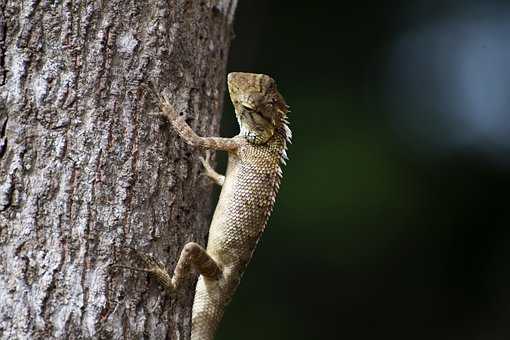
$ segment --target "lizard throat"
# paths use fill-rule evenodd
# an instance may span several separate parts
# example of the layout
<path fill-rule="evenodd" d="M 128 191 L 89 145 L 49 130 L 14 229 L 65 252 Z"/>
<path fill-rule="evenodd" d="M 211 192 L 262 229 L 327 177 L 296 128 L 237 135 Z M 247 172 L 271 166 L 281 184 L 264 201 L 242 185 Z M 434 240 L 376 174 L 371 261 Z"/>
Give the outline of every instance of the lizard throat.
<path fill-rule="evenodd" d="M 272 133 L 258 132 L 251 130 L 243 126 L 241 126 L 240 131 L 240 135 L 246 139 L 249 143 L 254 144 L 262 144 L 266 143 L 272 136 Z"/>
<path fill-rule="evenodd" d="M 290 130 L 288 126 L 289 123 L 286 115 L 282 115 L 279 120 L 276 126 L 269 130 L 257 131 L 250 128 L 238 117 L 238 121 L 240 128 L 240 136 L 244 137 L 248 142 L 252 144 L 257 145 L 263 144 L 267 142 L 276 134 L 280 135 L 287 141 L 285 142 L 290 142 L 292 135 Z"/>

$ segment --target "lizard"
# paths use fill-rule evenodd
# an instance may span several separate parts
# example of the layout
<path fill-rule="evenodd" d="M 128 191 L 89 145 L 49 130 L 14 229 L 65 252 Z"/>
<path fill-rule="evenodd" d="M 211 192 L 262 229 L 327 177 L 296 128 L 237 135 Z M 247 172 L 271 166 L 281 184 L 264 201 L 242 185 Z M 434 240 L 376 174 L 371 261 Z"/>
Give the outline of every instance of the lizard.
<path fill-rule="evenodd" d="M 287 145 L 291 139 L 291 133 L 287 119 L 288 107 L 284 99 L 277 89 L 275 81 L 269 75 L 250 73 L 235 72 L 227 74 L 228 89 L 240 130 L 239 134 L 233 138 L 210 137 L 199 137 L 186 122 L 184 115 L 177 113 L 167 96 L 156 93 L 160 110 L 158 114 L 168 119 L 174 129 L 183 140 L 192 146 L 215 151 L 220 150 L 228 152 L 228 163 L 225 177 L 217 173 L 209 163 L 209 151 L 206 152 L 206 158 L 199 157 L 205 169 L 204 174 L 223 187 L 211 222 L 206 249 L 194 242 L 187 243 L 183 248 L 172 276 L 167 272 L 162 263 L 148 255 L 139 254 L 145 265 L 143 269 L 121 266 L 128 269 L 141 270 L 150 274 L 170 293 L 176 292 L 193 268 L 200 274 L 196 287 L 192 311 L 191 340 L 212 340 L 223 315 L 224 309 L 231 299 L 249 262 L 272 211 L 282 176 L 281 165 L 285 164 Z"/>

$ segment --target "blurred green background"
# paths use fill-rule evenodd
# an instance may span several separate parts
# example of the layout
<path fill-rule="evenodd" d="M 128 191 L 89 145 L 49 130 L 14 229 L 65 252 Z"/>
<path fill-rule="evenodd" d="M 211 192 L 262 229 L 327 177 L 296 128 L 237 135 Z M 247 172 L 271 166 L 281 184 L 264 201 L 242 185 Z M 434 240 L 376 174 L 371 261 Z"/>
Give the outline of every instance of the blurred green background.
<path fill-rule="evenodd" d="M 272 74 L 292 110 L 289 116 L 294 136 L 281 190 L 272 218 L 219 331 L 218 339 L 370 339 L 377 337 L 400 339 L 510 339 L 510 259 L 508 221 L 510 127 L 510 103 L 506 98 L 510 86 L 506 43 L 492 37 L 510 37 L 508 1 L 330 1 L 313 4 L 297 1 L 239 1 L 228 70 Z M 226 101 L 222 135 L 237 134 L 230 101 Z"/>

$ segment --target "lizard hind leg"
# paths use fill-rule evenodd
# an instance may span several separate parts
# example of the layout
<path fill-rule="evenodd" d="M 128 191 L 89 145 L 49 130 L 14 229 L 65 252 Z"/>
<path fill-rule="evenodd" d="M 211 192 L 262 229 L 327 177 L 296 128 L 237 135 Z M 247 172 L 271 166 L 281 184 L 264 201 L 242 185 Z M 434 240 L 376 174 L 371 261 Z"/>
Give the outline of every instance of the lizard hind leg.
<path fill-rule="evenodd" d="M 153 277 L 171 294 L 175 293 L 179 288 L 184 280 L 189 276 L 191 267 L 192 266 L 202 275 L 207 278 L 213 280 L 217 280 L 221 275 L 221 269 L 213 258 L 207 253 L 205 249 L 195 242 L 190 242 L 186 244 L 181 252 L 178 262 L 175 268 L 173 277 L 169 274 L 162 263 L 151 256 L 135 250 L 135 252 L 144 264 L 144 268 L 138 268 L 122 265 L 113 265 L 113 267 L 123 268 L 129 270 L 140 271 L 148 273 Z"/>
<path fill-rule="evenodd" d="M 172 283 L 176 288 L 179 287 L 182 282 L 189 274 L 192 265 L 197 270 L 198 273 L 207 278 L 213 280 L 219 279 L 222 273 L 221 269 L 214 259 L 209 255 L 205 249 L 198 244 L 193 242 L 189 242 L 184 246 L 174 272 L 174 276 L 172 278 Z"/>

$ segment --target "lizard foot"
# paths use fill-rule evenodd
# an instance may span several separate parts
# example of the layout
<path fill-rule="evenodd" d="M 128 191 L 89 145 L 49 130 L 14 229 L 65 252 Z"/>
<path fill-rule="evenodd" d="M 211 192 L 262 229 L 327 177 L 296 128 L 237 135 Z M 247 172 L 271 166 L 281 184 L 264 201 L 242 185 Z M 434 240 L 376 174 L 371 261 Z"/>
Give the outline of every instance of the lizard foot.
<path fill-rule="evenodd" d="M 142 84 L 148 94 L 156 100 L 159 107 L 160 111 L 156 112 L 150 112 L 149 115 L 152 116 L 156 116 L 163 117 L 167 119 L 171 122 L 175 121 L 175 120 L 179 119 L 183 120 L 184 118 L 182 113 L 178 113 L 175 109 L 171 102 L 171 101 L 166 93 L 160 91 L 158 87 L 155 83 L 151 81 L 150 86 L 147 84 Z"/>
<path fill-rule="evenodd" d="M 215 171 L 211 165 L 210 164 L 210 160 L 211 154 L 210 150 L 206 150 L 205 159 L 204 158 L 200 156 L 199 158 L 205 170 L 199 175 L 201 176 L 205 176 L 210 178 L 217 184 L 221 186 L 222 186 L 225 180 L 225 176 L 221 175 Z"/>
<path fill-rule="evenodd" d="M 171 294 L 175 294 L 175 288 L 171 277 L 168 273 L 164 268 L 164 264 L 156 259 L 152 256 L 147 254 L 142 253 L 132 247 L 131 249 L 141 261 L 144 265 L 144 267 L 140 268 L 119 264 L 112 264 L 111 267 L 143 272 L 148 273 L 158 281 L 165 289 L 165 290 Z"/>

